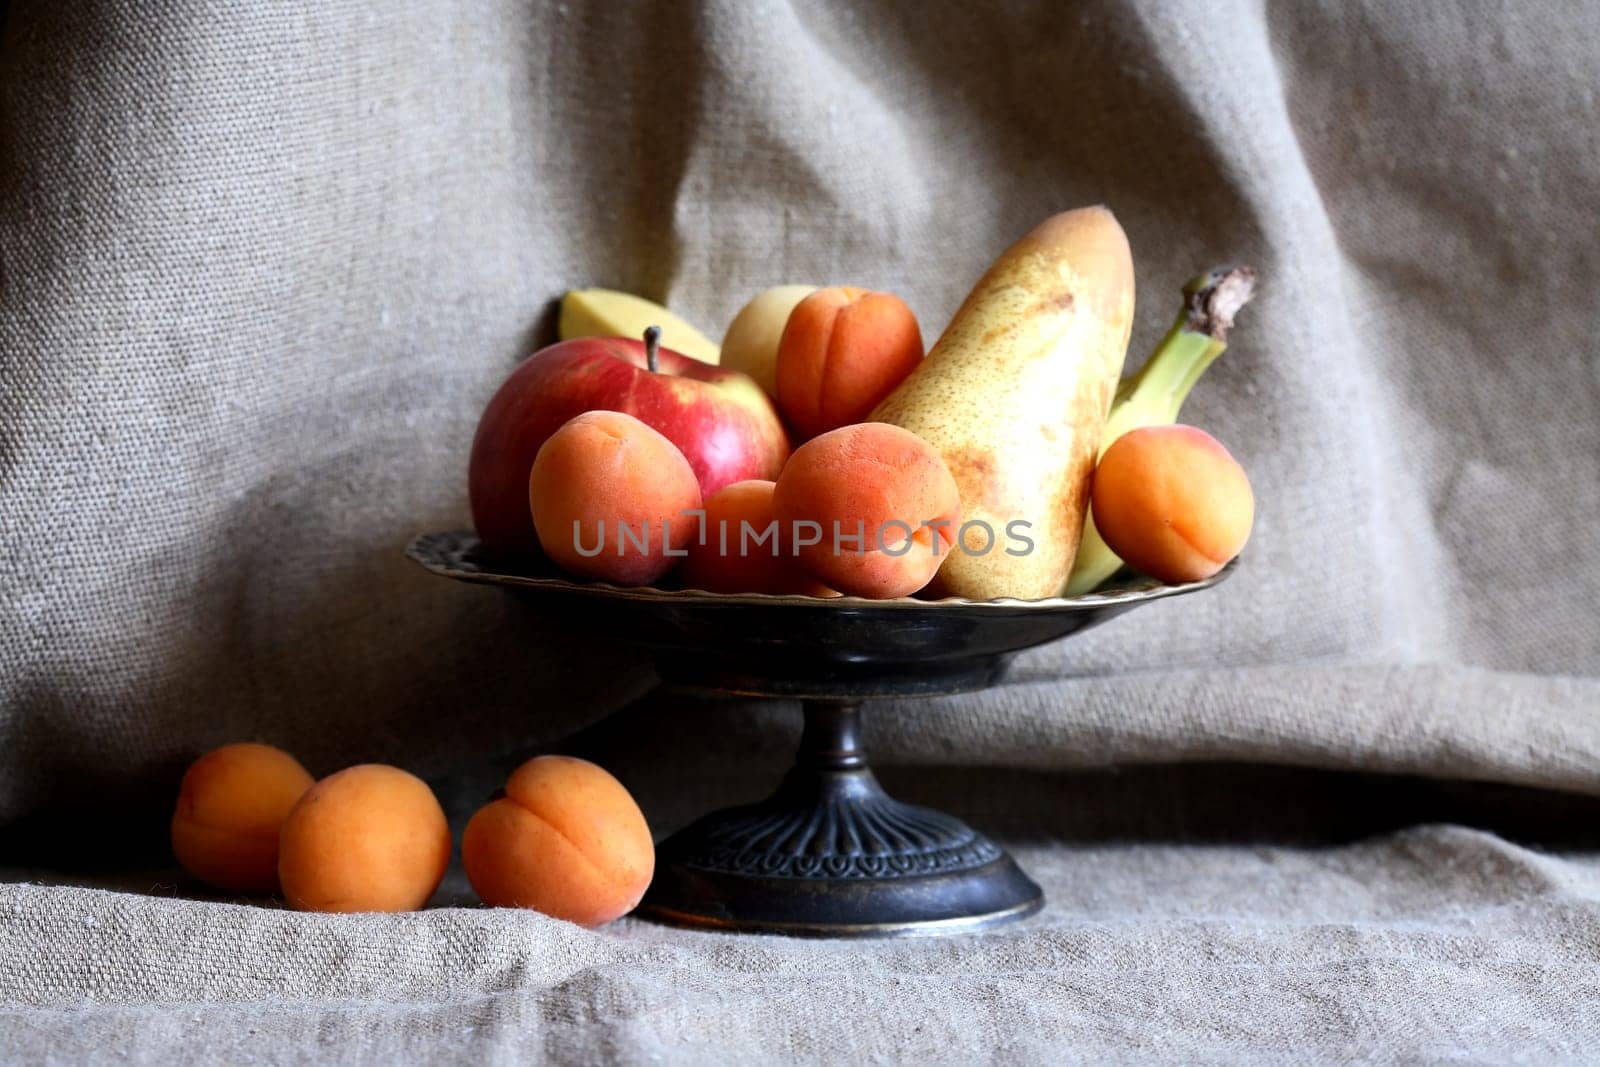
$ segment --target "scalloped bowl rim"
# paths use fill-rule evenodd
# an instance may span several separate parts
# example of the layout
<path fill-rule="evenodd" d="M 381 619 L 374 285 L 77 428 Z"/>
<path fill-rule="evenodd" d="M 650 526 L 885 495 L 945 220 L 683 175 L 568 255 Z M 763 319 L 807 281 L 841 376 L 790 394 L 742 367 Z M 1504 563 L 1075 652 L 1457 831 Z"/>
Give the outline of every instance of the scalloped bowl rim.
<path fill-rule="evenodd" d="M 483 569 L 475 565 L 461 565 L 459 552 L 450 553 L 457 562 L 449 565 L 421 554 L 425 543 L 446 538 L 458 543 L 477 542 L 476 533 L 466 530 L 419 534 L 408 544 L 406 555 L 431 572 L 471 582 L 548 589 L 600 598 L 665 603 L 677 602 L 728 605 L 781 605 L 810 608 L 896 609 L 901 610 L 940 608 L 963 612 L 1001 609 L 1076 610 L 1161 599 L 1211 587 L 1225 580 L 1237 567 L 1240 557 L 1235 557 L 1212 576 L 1195 582 L 1168 584 L 1145 578 L 1152 584 L 1137 588 L 1116 588 L 1070 597 L 1055 597 L 1032 600 L 1009 598 L 982 600 L 954 597 L 920 599 L 910 596 L 877 600 L 858 596 L 816 597 L 801 594 L 721 593 L 697 589 L 667 589 L 651 586 L 627 587 L 599 581 L 584 581 Z"/>

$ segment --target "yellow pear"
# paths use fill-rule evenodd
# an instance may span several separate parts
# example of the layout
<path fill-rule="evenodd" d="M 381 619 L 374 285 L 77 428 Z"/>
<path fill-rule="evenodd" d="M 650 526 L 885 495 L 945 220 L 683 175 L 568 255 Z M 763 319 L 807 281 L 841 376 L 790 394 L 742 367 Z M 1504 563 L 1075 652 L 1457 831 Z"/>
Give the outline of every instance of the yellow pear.
<path fill-rule="evenodd" d="M 964 522 L 962 539 L 940 569 L 936 583 L 940 592 L 973 599 L 1053 597 L 1062 593 L 1079 543 L 1099 439 L 1124 362 L 1134 308 L 1134 277 L 1128 239 L 1110 210 L 1092 206 L 1048 218 L 1005 252 L 976 285 L 923 363 L 870 416 L 912 431 L 939 450 L 960 488 Z"/>
<path fill-rule="evenodd" d="M 757 295 L 742 308 L 729 326 L 722 343 L 722 366 L 745 373 L 751 377 L 775 400 L 777 394 L 776 377 L 777 350 L 788 319 L 795 306 L 818 287 L 809 285 L 784 285 L 768 289 Z"/>
<path fill-rule="evenodd" d="M 580 337 L 605 337 L 616 336 L 639 339 L 647 327 L 654 325 L 661 327 L 660 346 L 712 365 L 719 363 L 719 347 L 690 324 L 664 307 L 644 298 L 620 291 L 601 289 L 567 291 L 561 302 L 557 333 L 562 341 Z"/>

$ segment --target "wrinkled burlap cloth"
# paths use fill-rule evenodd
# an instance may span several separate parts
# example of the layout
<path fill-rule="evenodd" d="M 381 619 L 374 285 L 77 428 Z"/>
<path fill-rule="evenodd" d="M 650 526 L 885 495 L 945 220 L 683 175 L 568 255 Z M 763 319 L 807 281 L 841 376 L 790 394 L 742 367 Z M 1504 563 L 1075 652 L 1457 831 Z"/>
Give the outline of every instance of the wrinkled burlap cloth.
<path fill-rule="evenodd" d="M 1581 1060 L 1600 1056 L 1600 867 L 1593 849 L 1600 770 L 1600 15 L 1592 4 L 710 3 L 214 4 L 0 2 L 0 814 L 11 883 L 0 888 L 0 1058 L 476 1060 L 534 1054 L 631 1061 L 1426 1058 Z M 509 596 L 430 578 L 400 555 L 413 533 L 466 524 L 465 458 L 481 404 L 546 330 L 548 303 L 569 285 L 604 284 L 664 299 L 715 336 L 748 295 L 774 282 L 852 282 L 905 294 L 931 341 L 989 259 L 1047 213 L 1094 201 L 1114 207 L 1139 266 L 1134 363 L 1162 333 L 1187 275 L 1230 258 L 1261 267 L 1264 289 L 1184 412 L 1238 455 L 1258 490 L 1256 533 L 1236 577 L 1215 592 L 1153 607 L 1020 660 L 1013 681 L 988 693 L 877 709 L 869 738 L 891 786 L 1001 833 L 1051 896 L 1043 916 L 984 936 L 860 945 L 690 934 L 627 921 L 599 932 L 475 907 L 458 874 L 420 915 L 326 917 L 210 900 L 160 866 L 163 812 L 184 762 L 209 745 L 252 736 L 287 746 L 319 774 L 358 760 L 396 761 L 436 780 L 458 822 L 510 761 L 572 735 L 634 787 L 659 831 L 769 786 L 794 738 L 794 711 L 647 697 L 648 669 Z"/>

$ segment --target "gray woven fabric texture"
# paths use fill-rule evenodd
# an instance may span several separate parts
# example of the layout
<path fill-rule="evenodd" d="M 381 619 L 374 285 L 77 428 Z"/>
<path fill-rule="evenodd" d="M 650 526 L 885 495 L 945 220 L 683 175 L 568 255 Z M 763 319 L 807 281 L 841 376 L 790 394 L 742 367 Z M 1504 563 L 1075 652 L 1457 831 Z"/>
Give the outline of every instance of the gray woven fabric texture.
<path fill-rule="evenodd" d="M 13 2 L 0 13 L 0 824 L 169 796 L 184 763 L 208 746 L 249 737 L 284 745 L 318 773 L 377 759 L 454 783 L 600 722 L 649 690 L 646 665 L 500 593 L 432 579 L 400 555 L 414 533 L 466 525 L 465 459 L 481 404 L 548 327 L 549 303 L 567 287 L 604 284 L 664 300 L 714 336 L 749 295 L 777 282 L 850 282 L 904 294 L 932 339 L 995 253 L 1051 211 L 1104 201 L 1129 231 L 1140 286 L 1131 364 L 1161 336 L 1188 275 L 1230 258 L 1259 266 L 1264 288 L 1184 412 L 1235 452 L 1258 492 L 1256 532 L 1236 577 L 1212 593 L 1162 604 L 1021 658 L 1009 683 L 983 694 L 881 708 L 871 721 L 874 753 L 939 798 L 973 767 L 968 811 L 1009 834 L 1053 901 L 1030 925 L 977 938 L 864 947 L 689 935 L 629 923 L 591 934 L 543 918 L 450 907 L 394 918 L 316 918 L 159 892 L 0 886 L 0 1039 L 26 1060 L 115 1050 L 137 1060 L 520 1055 L 693 1061 L 720 1046 L 750 1059 L 1039 1059 L 1417 1056 L 1581 1058 L 1596 1051 L 1597 898 L 1593 855 L 1569 843 L 1511 844 L 1573 822 L 1600 790 L 1600 269 L 1600 15 L 1590 6 L 1249 4 L 546 3 L 243 5 Z M 1219 762 L 1503 783 L 1552 795 L 1547 817 L 1485 831 L 1442 802 L 1426 827 L 1382 826 L 1340 843 L 1257 839 L 1247 823 L 1189 842 L 1180 822 L 1069 841 L 1047 785 L 1087 769 Z M 658 827 L 760 788 L 740 767 L 689 756 L 714 727 L 780 762 L 793 709 L 697 711 L 666 701 L 594 729 Z M 1188 804 L 1195 795 L 1081 791 L 1074 805 Z M 1293 774 L 1263 805 L 1300 804 Z"/>
<path fill-rule="evenodd" d="M 170 901 L 77 888 L 11 887 L 0 899 L 0 1027 L 31 1055 L 83 1060 L 130 1048 L 142 1059 L 250 1063 L 338 1057 L 347 1062 L 523 1062 L 542 1055 L 561 1062 L 1037 1062 L 1273 1062 L 1319 1060 L 1592 1062 L 1600 969 L 1593 928 L 1600 915 L 1600 873 L 1592 856 L 1561 862 L 1465 829 L 1424 828 L 1325 852 L 1267 846 L 1022 848 L 1017 853 L 1053 900 L 1043 916 L 1013 930 L 935 942 L 779 943 L 670 931 L 631 919 L 594 934 L 530 913 L 466 910 L 330 918 L 221 904 L 193 905 L 176 914 Z M 127 944 L 161 942 L 160 962 L 129 960 Z M 17 954 L 41 961 L 24 982 L 8 972 Z M 1437 870 L 1456 874 L 1441 894 Z"/>

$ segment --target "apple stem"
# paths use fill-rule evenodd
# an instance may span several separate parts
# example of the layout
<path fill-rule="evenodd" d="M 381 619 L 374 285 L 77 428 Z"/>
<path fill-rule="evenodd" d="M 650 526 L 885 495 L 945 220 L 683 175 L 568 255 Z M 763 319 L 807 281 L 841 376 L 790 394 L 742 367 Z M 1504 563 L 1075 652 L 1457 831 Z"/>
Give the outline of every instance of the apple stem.
<path fill-rule="evenodd" d="M 658 372 L 659 351 L 661 332 L 661 327 L 652 324 L 644 330 L 644 341 L 646 352 L 648 370 L 652 373 Z"/>

